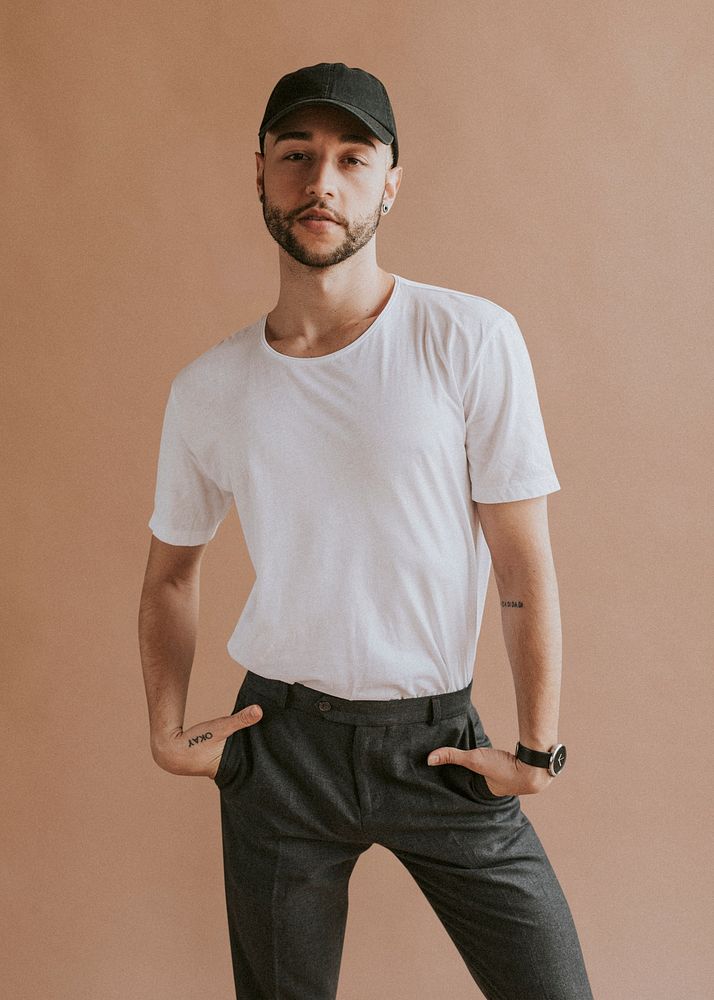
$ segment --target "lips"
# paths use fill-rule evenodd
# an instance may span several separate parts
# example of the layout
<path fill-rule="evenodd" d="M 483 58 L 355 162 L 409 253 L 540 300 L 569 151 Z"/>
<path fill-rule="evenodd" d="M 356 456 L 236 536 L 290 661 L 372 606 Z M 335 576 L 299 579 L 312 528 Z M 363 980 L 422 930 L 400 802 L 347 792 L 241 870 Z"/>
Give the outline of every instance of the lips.
<path fill-rule="evenodd" d="M 297 221 L 304 229 L 315 234 L 326 234 L 332 231 L 333 227 L 338 226 L 338 223 L 330 217 L 318 216 L 311 218 L 308 214 L 298 218 Z"/>
<path fill-rule="evenodd" d="M 299 216 L 299 220 L 307 220 L 312 219 L 320 221 L 327 221 L 336 222 L 333 216 L 328 213 L 320 211 L 309 211 Z"/>

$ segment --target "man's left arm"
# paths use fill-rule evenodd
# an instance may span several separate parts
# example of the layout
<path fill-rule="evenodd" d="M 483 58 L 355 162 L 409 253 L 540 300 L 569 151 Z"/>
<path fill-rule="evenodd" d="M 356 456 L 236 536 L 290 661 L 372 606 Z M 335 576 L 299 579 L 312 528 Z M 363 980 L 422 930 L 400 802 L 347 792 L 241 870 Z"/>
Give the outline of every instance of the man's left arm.
<path fill-rule="evenodd" d="M 558 590 L 547 521 L 547 495 L 516 501 L 491 503 L 473 502 L 490 552 L 500 598 L 503 633 L 514 681 L 520 742 L 529 749 L 547 751 L 557 742 L 562 660 L 562 639 Z M 439 763 L 458 763 L 483 773 L 491 790 L 497 795 L 531 793 L 543 790 L 553 779 L 547 769 L 528 764 L 516 758 L 514 752 L 488 747 L 466 751 L 455 748 L 439 748 Z"/>
<path fill-rule="evenodd" d="M 503 635 L 514 681 L 520 742 L 531 749 L 547 751 L 557 742 L 562 665 L 562 637 L 558 587 L 548 528 L 547 495 L 538 497 L 502 503 L 474 503 L 491 556 L 500 602 Z M 536 791 L 551 782 L 552 778 L 545 769 L 515 761 L 534 782 Z"/>

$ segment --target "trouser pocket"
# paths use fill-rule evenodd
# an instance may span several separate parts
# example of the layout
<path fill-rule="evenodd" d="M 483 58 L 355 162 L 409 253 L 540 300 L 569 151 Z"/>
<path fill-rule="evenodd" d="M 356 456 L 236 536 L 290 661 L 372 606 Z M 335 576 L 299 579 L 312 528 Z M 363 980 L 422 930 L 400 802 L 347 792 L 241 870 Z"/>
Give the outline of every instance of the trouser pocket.
<path fill-rule="evenodd" d="M 250 727 L 246 727 L 230 734 L 226 739 L 217 771 L 213 779 L 218 788 L 224 788 L 229 784 L 235 785 L 238 778 L 244 773 L 246 760 L 245 749 L 245 735 Z M 237 696 L 231 715 L 235 715 L 243 709 L 248 703 L 249 694 L 244 681 Z"/>
<path fill-rule="evenodd" d="M 485 747 L 491 748 L 492 744 L 484 729 L 480 718 L 473 704 L 470 703 L 467 710 L 467 717 L 468 749 Z M 509 794 L 498 795 L 491 791 L 483 774 L 475 771 L 470 771 L 470 785 L 475 794 L 487 800 L 496 801 L 505 801 L 515 797 Z"/>
<path fill-rule="evenodd" d="M 480 773 L 462 764 L 438 765 L 447 768 L 449 772 L 445 779 L 459 793 L 476 802 L 506 802 L 513 799 L 513 795 L 497 795 L 489 788 L 485 777 Z M 461 750 L 467 751 L 478 748 L 491 748 L 492 744 L 484 729 L 479 714 L 471 701 L 465 712 L 451 721 L 459 723 L 460 731 L 453 741 L 447 739 L 442 745 L 451 745 Z"/>

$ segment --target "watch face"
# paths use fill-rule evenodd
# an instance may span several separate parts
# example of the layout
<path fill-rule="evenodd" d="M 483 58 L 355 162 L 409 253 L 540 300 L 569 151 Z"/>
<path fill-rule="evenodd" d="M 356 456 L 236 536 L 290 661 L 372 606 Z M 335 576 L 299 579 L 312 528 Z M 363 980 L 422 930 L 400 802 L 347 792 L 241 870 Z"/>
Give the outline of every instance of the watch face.
<path fill-rule="evenodd" d="M 549 770 L 551 774 L 556 775 L 561 771 L 565 764 L 566 760 L 566 747 L 562 744 L 558 744 L 554 749 Z"/>

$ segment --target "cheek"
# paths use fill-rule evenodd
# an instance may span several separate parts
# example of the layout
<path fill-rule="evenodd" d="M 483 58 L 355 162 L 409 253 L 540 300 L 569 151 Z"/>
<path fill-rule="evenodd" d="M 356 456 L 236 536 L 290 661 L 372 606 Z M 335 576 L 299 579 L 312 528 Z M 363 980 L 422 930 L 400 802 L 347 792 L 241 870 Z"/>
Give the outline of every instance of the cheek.
<path fill-rule="evenodd" d="M 268 197 L 272 200 L 279 200 L 282 194 L 291 190 L 302 183 L 299 171 L 291 170 L 285 170 L 279 167 L 273 167 L 265 172 L 263 179 L 263 185 Z"/>

